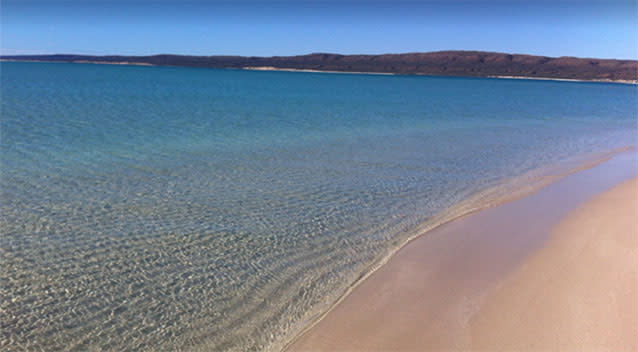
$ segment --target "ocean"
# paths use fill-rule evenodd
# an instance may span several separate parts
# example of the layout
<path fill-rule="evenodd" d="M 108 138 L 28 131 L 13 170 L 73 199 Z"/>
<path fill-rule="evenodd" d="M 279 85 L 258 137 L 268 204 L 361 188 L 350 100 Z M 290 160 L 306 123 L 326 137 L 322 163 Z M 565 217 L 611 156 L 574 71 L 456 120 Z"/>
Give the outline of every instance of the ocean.
<path fill-rule="evenodd" d="M 283 72 L 87 64 L 1 62 L 0 67 L 0 297 L 0 347 L 4 350 L 106 350 L 110 351 L 207 350 L 257 351 L 277 350 L 330 307 L 342 295 L 407 240 L 446 220 L 502 201 L 525 185 L 536 184 L 587 165 L 624 148 L 638 146 L 638 86 L 623 84 L 472 78 Z"/>

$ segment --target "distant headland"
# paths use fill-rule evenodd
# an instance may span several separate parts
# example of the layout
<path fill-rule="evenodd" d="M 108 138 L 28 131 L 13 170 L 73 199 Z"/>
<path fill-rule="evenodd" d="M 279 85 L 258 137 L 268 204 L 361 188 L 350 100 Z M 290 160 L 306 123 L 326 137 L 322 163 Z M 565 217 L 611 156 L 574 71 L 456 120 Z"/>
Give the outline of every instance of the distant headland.
<path fill-rule="evenodd" d="M 148 56 L 94 56 L 67 54 L 0 56 L 1 60 L 87 63 L 172 66 L 291 71 L 371 73 L 447 76 L 488 77 L 604 81 L 631 83 L 638 83 L 638 60 L 626 60 L 538 56 L 475 51 L 438 51 L 440 52 L 369 55 L 346 55 L 322 53 L 294 56 L 255 57 L 237 56 L 194 56 L 163 54 Z"/>

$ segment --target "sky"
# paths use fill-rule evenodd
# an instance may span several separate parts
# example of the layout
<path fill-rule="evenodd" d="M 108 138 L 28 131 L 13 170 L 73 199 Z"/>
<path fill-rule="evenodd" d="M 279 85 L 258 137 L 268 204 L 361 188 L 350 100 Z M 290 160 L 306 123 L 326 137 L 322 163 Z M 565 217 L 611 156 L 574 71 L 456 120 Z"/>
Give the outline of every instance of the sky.
<path fill-rule="evenodd" d="M 551 56 L 568 56 L 602 58 L 638 59 L 638 1 L 607 0 L 589 1 L 500 0 L 397 1 L 334 0 L 314 1 L 212 1 L 128 0 L 2 0 L 0 6 L 0 49 L 3 55 L 69 53 L 99 55 L 109 54 L 142 55 L 165 53 L 196 55 L 284 56 L 321 52 L 348 54 L 370 54 L 436 51 L 441 50 L 478 50 Z"/>

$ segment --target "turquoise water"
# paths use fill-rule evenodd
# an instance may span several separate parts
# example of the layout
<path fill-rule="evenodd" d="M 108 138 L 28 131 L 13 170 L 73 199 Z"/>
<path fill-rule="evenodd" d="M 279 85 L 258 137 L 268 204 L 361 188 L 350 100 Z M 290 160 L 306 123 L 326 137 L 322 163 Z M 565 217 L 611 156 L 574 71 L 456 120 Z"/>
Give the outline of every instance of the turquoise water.
<path fill-rule="evenodd" d="M 5 62 L 1 63 L 1 195 L 0 346 L 4 350 L 252 350 L 277 349 L 337 299 L 348 287 L 419 227 L 444 210 L 489 187 L 498 187 L 513 178 L 579 157 L 637 144 L 637 89 L 636 85 L 487 79 L 243 71 L 187 68 Z"/>

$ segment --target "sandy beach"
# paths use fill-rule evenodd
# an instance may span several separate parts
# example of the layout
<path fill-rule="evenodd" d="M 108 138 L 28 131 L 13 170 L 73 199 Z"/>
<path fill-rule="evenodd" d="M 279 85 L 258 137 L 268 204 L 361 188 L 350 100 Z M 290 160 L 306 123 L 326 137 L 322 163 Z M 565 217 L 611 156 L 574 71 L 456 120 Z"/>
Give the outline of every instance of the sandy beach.
<path fill-rule="evenodd" d="M 351 74 L 382 75 L 398 75 L 401 73 L 385 72 L 372 72 L 350 71 L 319 70 L 313 69 L 282 68 L 270 66 L 249 66 L 245 67 L 242 67 L 243 70 L 261 71 L 272 71 L 295 72 L 326 73 Z M 486 78 L 511 79 L 533 80 L 550 81 L 581 82 L 615 83 L 624 84 L 630 84 L 637 85 L 638 81 L 632 80 L 593 79 L 577 79 L 555 78 L 548 77 L 514 76 L 504 76 L 498 75 L 496 76 L 486 76 Z M 431 75 L 416 73 L 417 76 L 427 76 L 438 77 L 435 75 Z"/>
<path fill-rule="evenodd" d="M 550 240 L 492 293 L 470 322 L 472 348 L 496 350 L 546 349 L 563 350 L 597 350 L 634 351 L 638 349 L 638 334 L 635 329 L 638 322 L 638 220 L 638 178 L 633 178 L 595 197 L 571 213 L 554 228 Z"/>
<path fill-rule="evenodd" d="M 607 350 L 629 351 L 638 349 L 638 335 L 633 328 L 637 325 L 638 267 L 638 183 L 635 153 L 630 151 L 593 168 L 568 176 L 527 197 L 465 217 L 442 226 L 411 242 L 399 251 L 384 265 L 358 286 L 315 325 L 297 338 L 287 349 L 292 351 L 455 350 Z"/>
<path fill-rule="evenodd" d="M 609 83 L 630 84 L 634 85 L 638 84 L 638 81 L 634 80 L 622 80 L 600 79 L 585 80 L 579 79 L 553 78 L 547 77 L 538 77 L 516 76 L 503 76 L 497 75 L 499 76 L 488 76 L 489 78 L 510 79 L 536 80 L 564 81 L 567 82 L 598 82 Z"/>
<path fill-rule="evenodd" d="M 308 69 L 286 68 L 282 68 L 270 66 L 248 66 L 240 68 L 244 70 L 259 71 L 272 71 L 295 72 L 323 73 L 351 74 L 379 75 L 396 75 L 396 73 L 386 72 L 371 72 L 349 71 L 344 71 L 324 70 Z"/>

